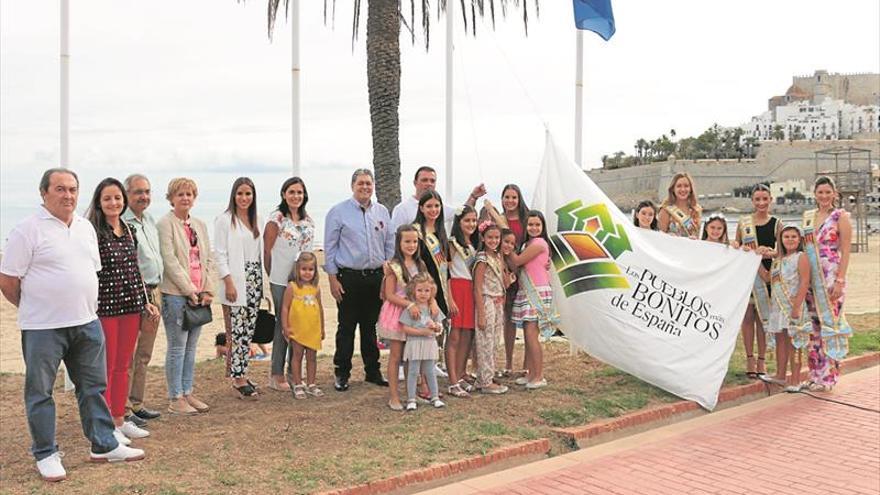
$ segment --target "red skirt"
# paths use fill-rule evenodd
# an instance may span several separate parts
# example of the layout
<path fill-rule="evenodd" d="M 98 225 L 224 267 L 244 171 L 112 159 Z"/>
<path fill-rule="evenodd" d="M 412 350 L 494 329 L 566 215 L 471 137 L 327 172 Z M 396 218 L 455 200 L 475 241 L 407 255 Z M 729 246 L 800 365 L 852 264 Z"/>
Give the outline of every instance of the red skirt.
<path fill-rule="evenodd" d="M 475 312 L 473 284 L 472 280 L 454 278 L 449 280 L 450 292 L 453 300 L 459 311 L 457 315 L 451 319 L 451 327 L 461 329 L 472 330 L 475 328 L 474 317 Z"/>

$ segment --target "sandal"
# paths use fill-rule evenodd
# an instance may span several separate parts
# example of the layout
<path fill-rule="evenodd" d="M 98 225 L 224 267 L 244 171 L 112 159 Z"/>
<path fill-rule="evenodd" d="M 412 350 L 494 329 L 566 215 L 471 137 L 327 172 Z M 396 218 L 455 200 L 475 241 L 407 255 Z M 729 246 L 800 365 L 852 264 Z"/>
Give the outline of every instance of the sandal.
<path fill-rule="evenodd" d="M 758 357 L 757 360 L 760 364 L 761 362 L 761 367 L 767 368 L 766 367 L 763 363 L 765 362 L 765 357 Z M 766 368 L 765 371 L 757 371 L 756 374 L 759 378 L 766 376 Z"/>
<path fill-rule="evenodd" d="M 293 390 L 293 395 L 295 399 L 305 399 L 307 398 L 305 389 L 306 389 L 305 385 L 303 384 L 298 384 L 300 385 L 295 385 L 292 390 Z"/>
<path fill-rule="evenodd" d="M 249 383 L 242 386 L 235 386 L 233 383 L 232 388 L 238 392 L 238 398 L 244 400 L 252 400 L 257 398 L 258 394 L 255 388 Z"/>
<path fill-rule="evenodd" d="M 325 395 L 322 390 L 318 388 L 316 384 L 309 384 L 307 387 L 306 392 L 310 395 L 314 396 L 315 397 L 322 397 Z"/>
<path fill-rule="evenodd" d="M 455 384 L 448 387 L 448 392 L 451 396 L 459 398 L 469 398 L 470 394 L 461 387 L 461 382 Z"/>
<path fill-rule="evenodd" d="M 274 379 L 270 379 L 268 387 L 273 390 L 282 392 L 286 392 L 291 390 L 289 383 L 285 382 L 279 383 Z"/>
<path fill-rule="evenodd" d="M 390 401 L 388 403 L 388 407 L 393 411 L 403 411 L 404 409 L 403 405 L 402 405 L 398 402 L 399 403 L 394 403 Z"/>
<path fill-rule="evenodd" d="M 469 382 L 464 379 L 460 379 L 458 383 L 461 389 L 468 393 L 470 393 L 474 392 L 475 388 L 474 384 Z"/>
<path fill-rule="evenodd" d="M 496 371 L 495 376 L 497 378 L 505 378 L 510 377 L 511 371 L 510 369 L 503 369 Z"/>
<path fill-rule="evenodd" d="M 752 371 L 756 366 L 752 364 L 754 361 L 754 355 L 747 355 L 747 370 L 745 374 L 746 377 L 751 380 L 754 380 L 758 379 L 758 374 L 756 371 Z"/>

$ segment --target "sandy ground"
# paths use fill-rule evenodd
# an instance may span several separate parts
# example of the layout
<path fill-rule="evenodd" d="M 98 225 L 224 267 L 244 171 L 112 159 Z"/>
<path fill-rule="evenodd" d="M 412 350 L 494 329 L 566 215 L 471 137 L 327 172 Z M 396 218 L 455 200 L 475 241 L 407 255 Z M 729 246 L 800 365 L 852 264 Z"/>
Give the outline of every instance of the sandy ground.
<path fill-rule="evenodd" d="M 870 253 L 853 253 L 848 274 L 848 283 L 846 305 L 847 313 L 875 312 L 880 310 L 880 252 L 880 237 L 872 236 L 869 242 Z M 0 297 L 0 357 L 0 373 L 24 373 L 24 364 L 21 353 L 19 332 L 16 321 L 16 308 Z M 326 337 L 323 342 L 322 354 L 332 354 L 335 349 L 334 335 L 337 322 L 336 315 L 337 310 L 330 294 L 326 276 L 322 276 L 320 280 L 324 303 Z M 222 314 L 220 306 L 215 304 L 213 308 L 215 320 L 204 328 L 199 343 L 198 360 L 211 359 L 214 355 L 214 334 L 223 331 Z M 151 365 L 163 366 L 166 347 L 164 331 L 160 325 L 160 334 L 157 338 Z M 319 253 L 319 263 L 323 263 L 323 253 Z M 356 342 L 355 349 L 360 348 Z"/>

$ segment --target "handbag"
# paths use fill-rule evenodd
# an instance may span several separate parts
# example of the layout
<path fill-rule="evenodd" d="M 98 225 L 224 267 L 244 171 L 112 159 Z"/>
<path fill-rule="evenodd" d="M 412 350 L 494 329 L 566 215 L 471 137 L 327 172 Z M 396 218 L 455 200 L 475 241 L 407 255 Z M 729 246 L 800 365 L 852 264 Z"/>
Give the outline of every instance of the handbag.
<path fill-rule="evenodd" d="M 196 306 L 190 305 L 188 301 L 183 308 L 183 319 L 181 328 L 185 331 L 188 331 L 206 324 L 212 321 L 212 313 L 209 306 L 197 305 Z"/>
<path fill-rule="evenodd" d="M 275 316 L 271 311 L 271 301 L 267 298 L 263 298 L 268 302 L 269 309 L 260 308 L 258 311 L 255 330 L 253 335 L 252 342 L 256 344 L 268 344 L 273 342 L 276 322 Z"/>

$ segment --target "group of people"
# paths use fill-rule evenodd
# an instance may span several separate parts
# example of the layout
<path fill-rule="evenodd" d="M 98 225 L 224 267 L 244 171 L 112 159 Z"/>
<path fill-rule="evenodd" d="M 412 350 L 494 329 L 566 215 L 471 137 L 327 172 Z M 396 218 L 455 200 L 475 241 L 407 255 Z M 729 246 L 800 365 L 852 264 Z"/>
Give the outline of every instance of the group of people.
<path fill-rule="evenodd" d="M 211 406 L 195 395 L 194 373 L 197 343 L 215 297 L 222 306 L 226 335 L 226 373 L 238 398 L 254 401 L 260 393 L 248 374 L 250 349 L 262 300 L 272 298 L 276 317 L 268 388 L 291 392 L 295 400 L 325 395 L 316 381 L 316 356 L 325 337 L 320 271 L 324 270 L 338 313 L 333 388 L 341 393 L 349 389 L 356 329 L 360 330 L 360 348 L 366 382 L 389 388 L 387 407 L 396 411 L 417 409 L 419 401 L 437 408 L 445 406 L 436 375 L 448 375 L 447 395 L 464 399 L 474 393 L 505 394 L 513 383 L 532 391 L 546 386 L 540 336 L 552 335 L 558 322 L 550 281 L 550 246 L 543 213 L 526 207 L 520 189 L 511 183 L 502 189 L 500 211 L 487 200 L 478 211 L 476 202 L 487 193 L 482 184 L 474 187 L 465 203 L 456 209 L 445 204 L 435 189 L 436 171 L 422 166 L 414 175 L 415 192 L 390 212 L 373 199 L 373 173 L 360 168 L 351 175 L 351 197 L 332 207 L 325 220 L 323 268 L 314 252 L 315 223 L 306 211 L 309 196 L 303 179 L 292 176 L 281 185 L 280 201 L 265 223 L 258 215 L 256 189 L 250 178 L 240 177 L 232 184 L 227 209 L 215 219 L 212 243 L 205 222 L 190 214 L 199 193 L 192 178 L 172 178 L 165 195 L 171 209 L 157 221 L 148 211 L 153 193 L 149 179 L 141 174 L 103 180 L 96 186 L 84 218 L 76 213 L 80 184 L 73 170 L 48 169 L 39 182 L 43 205 L 10 233 L 0 266 L 0 291 L 18 310 L 26 369 L 25 404 L 37 467 L 44 479 L 54 481 L 66 478 L 55 437 L 54 380 L 62 360 L 74 384 L 84 431 L 90 441 L 92 461 L 132 461 L 144 458 L 144 450 L 130 447 L 132 440 L 150 436 L 145 424 L 162 414 L 144 406 L 145 377 L 161 318 L 167 345 L 165 368 L 169 414 L 188 416 L 208 412 Z M 820 176 L 813 185 L 817 209 L 805 212 L 802 224 L 785 224 L 770 213 L 771 191 L 760 183 L 750 193 L 755 212 L 740 219 L 734 239 L 729 239 L 724 215 L 712 214 L 703 223 L 693 181 L 687 173 L 676 174 L 659 209 L 646 200 L 632 215 L 635 226 L 752 251 L 762 257 L 742 326 L 749 376 L 794 390 L 828 390 L 836 384 L 850 333 L 843 311 L 852 227 L 831 179 Z M 525 352 L 522 369 L 512 372 L 516 328 L 523 330 Z M 379 337 L 390 347 L 385 379 L 380 368 Z M 766 351 L 776 347 L 776 375 L 767 376 Z M 800 380 L 802 350 L 808 352 L 809 380 Z M 504 364 L 496 367 L 496 347 L 503 338 Z M 405 401 L 399 395 L 399 368 L 406 379 Z M 263 294 L 264 274 L 268 275 L 269 294 Z"/>
<path fill-rule="evenodd" d="M 373 199 L 373 173 L 361 168 L 352 173 L 351 197 L 331 208 L 325 220 L 325 264 L 320 268 L 314 250 L 315 224 L 306 211 L 308 193 L 303 179 L 293 176 L 282 184 L 278 206 L 264 223 L 258 215 L 256 189 L 249 177 L 238 178 L 232 185 L 227 209 L 214 220 L 213 243 L 204 221 L 190 214 L 199 194 L 197 182 L 185 177 L 170 180 L 165 196 L 171 210 L 157 220 L 149 212 L 153 190 L 148 178 L 140 174 L 102 180 L 95 189 L 84 217 L 76 213 L 80 189 L 76 172 L 62 168 L 47 169 L 40 180 L 41 207 L 10 232 L 0 266 L 0 291 L 17 309 L 26 369 L 25 404 L 37 470 L 50 482 L 67 478 L 55 436 L 54 379 L 62 361 L 74 384 L 84 432 L 91 443 L 90 460 L 116 462 L 144 459 L 144 450 L 131 447 L 132 441 L 150 436 L 145 425 L 163 414 L 144 405 L 146 376 L 160 321 L 164 321 L 167 349 L 164 363 L 169 414 L 188 416 L 207 412 L 212 407 L 195 394 L 195 359 L 202 326 L 212 319 L 210 308 L 215 299 L 221 304 L 226 332 L 226 373 L 237 396 L 250 401 L 259 397 L 257 385 L 248 375 L 250 349 L 261 302 L 271 296 L 276 318 L 268 387 L 303 399 L 325 395 L 316 382 L 316 356 L 325 337 L 319 270 L 324 268 L 338 312 L 334 360 L 335 390 L 343 392 L 349 389 L 356 327 L 360 329 L 360 347 L 366 382 L 388 387 L 380 369 L 378 335 L 390 345 L 388 407 L 394 410 L 416 410 L 418 400 L 443 408 L 436 372 L 449 373 L 448 395 L 464 398 L 476 391 L 500 395 L 509 389 L 498 380 L 508 376 L 529 390 L 545 387 L 539 333 L 551 331 L 556 321 L 549 278 L 549 245 L 543 214 L 527 209 L 517 185 L 504 186 L 500 212 L 487 200 L 479 213 L 475 202 L 487 192 L 481 184 L 473 189 L 465 205 L 455 209 L 445 205 L 435 189 L 436 173 L 431 167 L 420 167 L 414 176 L 415 193 L 395 207 L 392 214 Z M 526 346 L 523 370 L 511 372 L 516 328 L 523 328 Z M 505 367 L 495 369 L 496 342 L 504 335 Z M 407 377 L 405 406 L 399 396 L 399 365 Z M 263 295 L 264 275 L 268 275 L 269 294 Z M 442 347 L 446 371 L 437 365 Z"/>
<path fill-rule="evenodd" d="M 729 239 L 727 219 L 721 213 L 712 214 L 701 224 L 702 210 L 697 200 L 693 180 L 686 172 L 673 175 L 666 198 L 658 208 L 649 200 L 639 203 L 633 214 L 634 225 L 638 227 L 730 246 L 754 252 L 762 257 L 755 279 L 750 300 L 741 325 L 741 330 L 747 361 L 746 376 L 780 386 L 791 392 L 807 388 L 813 391 L 829 391 L 839 380 L 839 362 L 848 352 L 848 339 L 852 332 L 846 321 L 843 309 L 852 237 L 851 217 L 840 204 L 840 198 L 834 181 L 826 176 L 817 177 L 813 186 L 816 208 L 805 212 L 801 223 L 784 223 L 770 212 L 773 199 L 769 186 L 760 182 L 751 189 L 753 213 L 740 217 L 734 239 Z M 767 374 L 766 352 L 775 348 L 776 372 L 772 377 Z M 809 377 L 801 378 L 802 358 L 806 351 Z"/>

